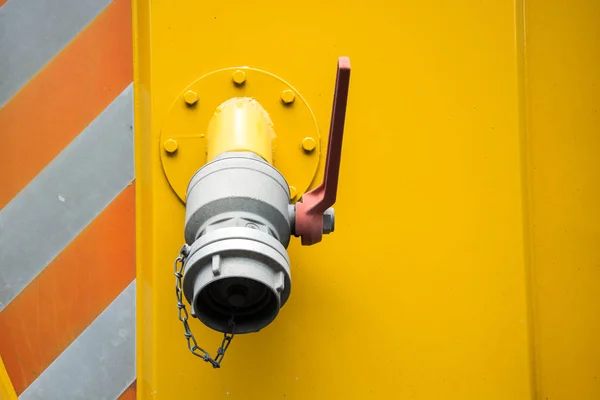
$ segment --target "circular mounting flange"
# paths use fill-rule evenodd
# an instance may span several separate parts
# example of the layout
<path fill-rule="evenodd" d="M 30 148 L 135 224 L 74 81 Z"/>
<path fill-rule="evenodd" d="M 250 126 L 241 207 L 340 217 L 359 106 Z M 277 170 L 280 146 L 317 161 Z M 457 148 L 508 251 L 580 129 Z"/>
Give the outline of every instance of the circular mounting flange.
<path fill-rule="evenodd" d="M 171 187 L 180 199 L 185 202 L 187 185 L 193 174 L 207 162 L 207 146 L 206 131 L 210 120 L 217 107 L 225 101 L 234 97 L 251 97 L 258 101 L 270 116 L 276 136 L 273 142 L 273 164 L 282 173 L 291 189 L 293 203 L 310 187 L 317 173 L 321 151 L 321 142 L 317 123 L 308 104 L 296 89 L 279 77 L 268 72 L 247 67 L 233 67 L 215 71 L 198 79 L 185 88 L 171 106 L 161 130 L 161 160 L 164 172 Z M 314 148 L 310 139 L 314 140 Z M 306 142 L 311 143 L 308 148 Z"/>

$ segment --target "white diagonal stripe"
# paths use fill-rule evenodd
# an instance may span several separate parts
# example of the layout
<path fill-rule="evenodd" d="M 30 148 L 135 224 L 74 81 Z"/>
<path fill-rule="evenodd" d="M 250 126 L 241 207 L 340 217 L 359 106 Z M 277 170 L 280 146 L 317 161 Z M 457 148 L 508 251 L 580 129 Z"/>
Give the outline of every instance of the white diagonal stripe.
<path fill-rule="evenodd" d="M 133 155 L 133 120 L 132 89 L 131 84 L 36 177 L 0 211 L 0 311 L 54 259 L 134 178 Z"/>
<path fill-rule="evenodd" d="M 77 338 L 18 398 L 22 400 L 73 400 L 77 399 L 114 400 L 135 380 L 135 281 L 133 281 Z"/>
<path fill-rule="evenodd" d="M 0 108 L 61 50 L 112 1 L 109 0 L 19 0 L 8 2 L 0 8 Z"/>

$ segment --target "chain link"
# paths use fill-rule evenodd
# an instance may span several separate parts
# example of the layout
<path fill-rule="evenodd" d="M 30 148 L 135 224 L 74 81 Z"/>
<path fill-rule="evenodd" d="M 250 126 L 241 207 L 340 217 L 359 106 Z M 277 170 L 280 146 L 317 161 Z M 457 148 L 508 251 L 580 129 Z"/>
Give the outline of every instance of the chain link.
<path fill-rule="evenodd" d="M 174 274 L 176 277 L 176 283 L 175 288 L 177 300 L 178 316 L 184 327 L 184 335 L 187 341 L 188 348 L 192 354 L 212 364 L 213 368 L 219 368 L 227 350 L 234 336 L 235 328 L 234 315 L 232 315 L 228 322 L 230 328 L 230 332 L 225 333 L 221 345 L 217 351 L 217 355 L 214 359 L 203 348 L 199 347 L 195 338 L 190 329 L 188 321 L 188 312 L 183 300 L 183 279 L 185 259 L 189 252 L 189 246 L 185 243 L 181 249 L 178 256 L 175 260 L 174 265 Z"/>

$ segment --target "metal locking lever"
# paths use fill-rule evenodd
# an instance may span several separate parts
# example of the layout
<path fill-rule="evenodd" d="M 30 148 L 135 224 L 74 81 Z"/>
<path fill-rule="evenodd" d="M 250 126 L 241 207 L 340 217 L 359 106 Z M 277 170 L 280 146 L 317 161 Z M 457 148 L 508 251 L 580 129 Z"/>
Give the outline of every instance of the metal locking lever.
<path fill-rule="evenodd" d="M 300 236 L 302 245 L 312 245 L 321 241 L 324 227 L 324 213 L 332 213 L 328 216 L 333 217 L 333 210 L 327 211 L 336 201 L 337 190 L 341 157 L 345 118 L 350 78 L 350 61 L 348 57 L 340 57 L 338 61 L 337 72 L 332 111 L 327 154 L 324 177 L 321 185 L 309 192 L 305 193 L 300 201 L 296 203 L 295 212 L 295 236 Z M 333 219 L 328 230 L 333 232 Z"/>

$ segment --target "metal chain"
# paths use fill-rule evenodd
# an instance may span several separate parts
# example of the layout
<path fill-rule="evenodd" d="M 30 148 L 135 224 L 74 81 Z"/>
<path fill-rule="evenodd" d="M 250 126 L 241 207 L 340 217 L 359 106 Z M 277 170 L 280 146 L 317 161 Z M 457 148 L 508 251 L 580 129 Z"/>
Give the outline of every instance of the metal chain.
<path fill-rule="evenodd" d="M 224 334 L 224 337 L 217 351 L 217 356 L 213 359 L 203 348 L 199 347 L 195 338 L 190 329 L 188 321 L 188 312 L 183 301 L 183 279 L 185 259 L 189 252 L 189 246 L 185 243 L 181 249 L 178 256 L 175 260 L 174 265 L 174 274 L 176 277 L 176 283 L 175 288 L 177 300 L 178 316 L 184 327 L 184 335 L 187 341 L 188 348 L 192 354 L 212 364 L 213 368 L 220 368 L 220 365 L 223 360 L 225 353 L 231 342 L 234 336 L 235 328 L 234 315 L 232 315 L 228 322 L 230 328 L 230 332 Z"/>

